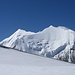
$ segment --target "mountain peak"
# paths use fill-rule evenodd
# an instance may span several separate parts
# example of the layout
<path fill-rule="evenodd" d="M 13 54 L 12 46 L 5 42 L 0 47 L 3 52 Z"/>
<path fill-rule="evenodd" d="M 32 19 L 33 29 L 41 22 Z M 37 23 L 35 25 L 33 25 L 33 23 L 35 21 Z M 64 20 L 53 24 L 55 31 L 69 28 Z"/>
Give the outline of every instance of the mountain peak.
<path fill-rule="evenodd" d="M 26 32 L 26 31 L 22 29 L 19 29 L 16 31 L 17 33 L 22 32 Z"/>
<path fill-rule="evenodd" d="M 60 28 L 68 30 L 67 29 L 69 28 L 62 26 L 55 26 L 51 25 L 47 28 Z"/>
<path fill-rule="evenodd" d="M 73 32 L 69 29 L 68 31 L 68 28 L 61 26 L 55 27 L 52 25 L 46 28 L 42 31 L 37 34 L 38 33 L 32 33 L 34 32 L 27 31 L 20 29 L 19 29 L 12 35 L 8 38 L 2 41 L 0 44 L 3 46 L 9 47 L 19 50 L 31 53 L 45 56 L 50 57 L 54 57 L 59 59 L 59 55 L 61 59 L 65 59 L 62 57 L 64 56 L 65 58 L 69 56 L 67 55 L 66 57 L 66 55 L 68 52 L 70 47 L 71 47 L 75 46 L 75 34 L 74 30 Z M 68 57 L 66 60 L 68 61 Z M 64 54 L 64 52 L 65 53 L 65 57 Z M 58 56 L 55 55 L 59 54 L 58 55 Z M 62 55 L 62 56 L 60 55 L 61 53 Z M 70 44 L 67 44 L 68 43 Z"/>
<path fill-rule="evenodd" d="M 25 35 L 29 35 L 34 34 L 34 32 L 26 31 L 22 29 L 19 29 L 14 33 L 18 35 L 19 34 Z"/>
<path fill-rule="evenodd" d="M 58 26 L 58 28 L 61 28 L 65 30 L 68 30 L 68 28 L 63 26 Z"/>
<path fill-rule="evenodd" d="M 51 27 L 55 27 L 52 25 L 48 26 Z"/>
<path fill-rule="evenodd" d="M 21 31 L 23 29 L 19 29 L 16 31 Z"/>

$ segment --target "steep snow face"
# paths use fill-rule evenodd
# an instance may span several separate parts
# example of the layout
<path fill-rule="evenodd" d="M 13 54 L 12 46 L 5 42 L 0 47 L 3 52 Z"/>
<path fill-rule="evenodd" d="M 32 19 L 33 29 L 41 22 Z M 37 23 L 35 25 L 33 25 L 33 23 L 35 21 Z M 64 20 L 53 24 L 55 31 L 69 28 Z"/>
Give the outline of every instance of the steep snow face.
<path fill-rule="evenodd" d="M 4 46 L 13 48 L 18 42 L 22 37 L 26 37 L 28 35 L 36 34 L 32 32 L 27 32 L 24 30 L 18 29 L 17 31 L 8 38 L 5 39 L 0 43 Z"/>
<path fill-rule="evenodd" d="M 31 53 L 40 55 L 48 57 L 53 57 L 57 59 L 60 57 L 65 57 L 66 59 L 67 60 L 68 60 L 69 54 L 69 49 L 73 47 L 74 47 L 75 43 L 75 32 L 67 28 L 59 26 L 60 27 L 55 27 L 51 26 L 47 28 L 42 31 L 37 33 L 27 32 L 23 30 L 20 29 L 18 30 L 12 35 L 8 38 L 7 38 L 1 42 L 0 43 L 1 45 L 9 47 L 23 51 Z M 66 55 L 67 53 L 67 57 Z"/>

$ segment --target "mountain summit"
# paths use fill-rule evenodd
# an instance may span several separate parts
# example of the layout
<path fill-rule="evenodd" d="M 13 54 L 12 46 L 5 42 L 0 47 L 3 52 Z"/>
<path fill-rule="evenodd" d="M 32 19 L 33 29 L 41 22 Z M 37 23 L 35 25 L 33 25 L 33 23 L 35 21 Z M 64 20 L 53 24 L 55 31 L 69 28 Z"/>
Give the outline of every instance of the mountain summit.
<path fill-rule="evenodd" d="M 59 59 L 63 60 L 68 61 L 69 57 L 69 51 L 71 47 L 72 49 L 75 45 L 75 32 L 72 30 L 65 27 L 59 26 L 60 27 L 55 27 L 51 25 L 52 26 L 48 26 L 50 27 L 44 29 L 43 31 L 35 33 L 31 32 L 27 32 L 24 30 L 19 29 L 13 34 L 9 37 L 5 39 L 1 42 L 0 41 L 0 45 L 12 48 L 26 52 L 35 54 L 43 56 L 50 57 L 57 59 Z M 73 51 L 72 54 L 73 56 Z"/>

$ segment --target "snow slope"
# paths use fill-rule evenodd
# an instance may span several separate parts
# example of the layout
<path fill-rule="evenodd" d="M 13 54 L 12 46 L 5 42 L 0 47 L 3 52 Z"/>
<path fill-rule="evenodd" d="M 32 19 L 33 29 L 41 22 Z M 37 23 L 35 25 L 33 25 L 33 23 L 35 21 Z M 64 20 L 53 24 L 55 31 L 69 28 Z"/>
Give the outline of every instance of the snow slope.
<path fill-rule="evenodd" d="M 15 32 L 14 34 L 9 37 L 5 39 L 1 42 L 0 41 L 0 45 L 13 48 L 14 49 L 15 49 L 31 53 L 43 56 L 50 57 L 54 57 L 56 59 L 60 59 L 66 61 L 68 61 L 69 57 L 69 52 L 70 48 L 74 47 L 75 45 L 75 32 L 72 30 L 64 27 L 58 26 L 60 27 L 55 27 L 51 26 L 47 28 L 40 32 L 35 33 L 31 32 L 27 32 L 23 30 L 20 29 Z"/>
<path fill-rule="evenodd" d="M 15 50 L 2 48 L 0 46 L 0 75 L 75 75 L 75 64 L 72 64 L 56 60 L 55 60 L 48 58 L 38 56 L 26 53 L 20 52 Z"/>

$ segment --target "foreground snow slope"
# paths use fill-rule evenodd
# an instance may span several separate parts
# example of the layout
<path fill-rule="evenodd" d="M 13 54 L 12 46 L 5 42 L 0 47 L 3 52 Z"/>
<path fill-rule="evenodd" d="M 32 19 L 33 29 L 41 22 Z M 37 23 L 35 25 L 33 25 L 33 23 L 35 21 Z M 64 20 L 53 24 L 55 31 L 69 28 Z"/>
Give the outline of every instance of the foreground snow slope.
<path fill-rule="evenodd" d="M 35 54 L 48 57 L 54 57 L 56 59 L 60 59 L 66 61 L 68 61 L 69 57 L 69 52 L 70 48 L 74 47 L 75 45 L 75 32 L 72 30 L 64 27 L 58 26 L 60 27 L 55 27 L 51 26 L 47 28 L 46 28 L 42 31 L 37 33 L 29 32 L 23 31 L 25 30 L 18 29 L 14 34 L 9 37 L 5 39 L 1 42 L 0 41 L 0 45 L 13 48 L 19 50 Z M 75 53 L 72 53 L 71 55 L 72 57 L 71 59 L 74 63 L 75 61 L 73 58 L 74 57 L 73 54 Z"/>
<path fill-rule="evenodd" d="M 75 65 L 73 64 L 68 63 L 56 60 L 55 60 L 48 58 L 38 56 L 26 53 L 20 52 L 15 50 L 2 48 L 0 46 L 0 75 L 75 75 Z"/>

